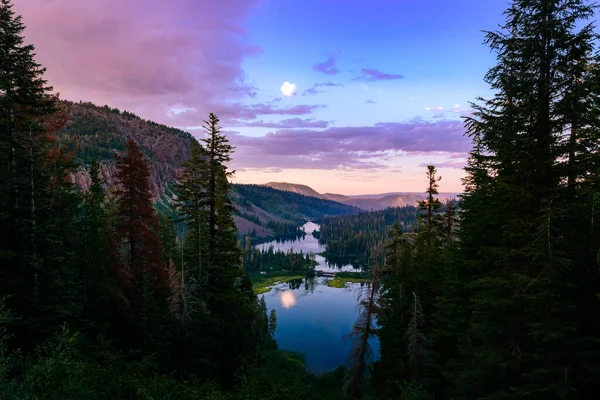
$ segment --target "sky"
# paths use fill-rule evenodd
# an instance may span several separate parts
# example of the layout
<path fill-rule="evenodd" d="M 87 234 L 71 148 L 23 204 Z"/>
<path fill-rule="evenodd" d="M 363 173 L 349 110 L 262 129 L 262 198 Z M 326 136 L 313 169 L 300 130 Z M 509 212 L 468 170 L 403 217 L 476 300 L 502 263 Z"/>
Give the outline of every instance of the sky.
<path fill-rule="evenodd" d="M 184 129 L 199 138 L 203 136 L 202 125 L 210 112 L 218 114 L 224 131 L 236 149 L 231 167 L 236 170 L 234 182 L 244 183 L 289 182 L 309 185 L 321 193 L 358 194 L 426 190 L 425 165 L 435 164 L 441 177 L 440 192 L 460 192 L 466 157 L 472 146 L 464 131 L 462 119 L 478 96 L 489 97 L 492 93 L 482 77 L 495 62 L 495 55 L 483 44 L 484 30 L 495 30 L 503 21 L 502 13 L 509 3 L 504 0 L 161 0 L 14 0 L 14 11 L 24 17 L 26 43 L 35 45 L 36 60 L 48 69 L 45 77 L 63 99 L 88 101 L 133 112 L 144 118 Z"/>

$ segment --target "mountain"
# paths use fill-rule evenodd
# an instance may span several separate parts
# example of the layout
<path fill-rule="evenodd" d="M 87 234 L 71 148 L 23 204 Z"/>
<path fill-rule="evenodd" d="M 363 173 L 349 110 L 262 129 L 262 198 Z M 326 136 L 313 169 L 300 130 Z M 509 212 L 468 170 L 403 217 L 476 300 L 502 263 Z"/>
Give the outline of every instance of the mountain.
<path fill-rule="evenodd" d="M 327 199 L 335 201 L 342 202 L 343 202 L 351 199 L 347 196 L 338 194 L 329 193 L 325 193 L 321 195 Z"/>
<path fill-rule="evenodd" d="M 263 185 L 269 187 L 280 190 L 285 191 L 296 193 L 302 195 L 314 197 L 323 199 L 327 199 L 327 197 L 319 193 L 310 187 L 305 185 L 289 183 L 281 182 L 270 182 Z"/>
<path fill-rule="evenodd" d="M 307 185 L 279 182 L 269 182 L 263 186 L 299 193 L 317 198 L 330 200 L 357 207 L 363 210 L 379 210 L 391 207 L 416 206 L 419 201 L 424 199 L 424 193 L 418 192 L 391 192 L 378 194 L 362 195 L 345 195 L 330 193 L 321 194 Z M 438 197 L 442 203 L 455 198 L 461 193 L 440 193 Z"/>
<path fill-rule="evenodd" d="M 256 236 L 261 236 L 260 233 L 272 235 L 273 230 L 278 228 L 278 224 L 291 224 L 295 226 L 307 220 L 317 220 L 324 217 L 355 214 L 361 212 L 359 208 L 346 204 L 322 198 L 300 194 L 296 192 L 281 190 L 265 185 L 233 184 L 234 198 L 239 206 L 236 215 L 254 224 L 247 227 L 238 224 L 239 233 L 250 233 L 252 229 L 256 229 Z"/>
<path fill-rule="evenodd" d="M 76 158 L 81 162 L 81 166 L 74 177 L 76 184 L 85 189 L 90 183 L 90 179 L 87 169 L 93 158 L 97 159 L 101 167 L 101 172 L 109 186 L 113 186 L 115 182 L 115 154 L 124 151 L 127 138 L 133 138 L 146 154 L 150 167 L 153 199 L 158 199 L 166 193 L 170 184 L 175 181 L 182 161 L 187 159 L 192 137 L 189 133 L 139 118 L 134 114 L 105 106 L 99 107 L 90 103 L 79 103 L 65 102 L 71 117 L 65 128 L 57 133 L 60 144 L 75 151 Z"/>
<path fill-rule="evenodd" d="M 193 137 L 187 132 L 143 119 L 131 113 L 106 106 L 100 107 L 90 103 L 63 102 L 71 116 L 66 127 L 57 133 L 59 144 L 73 151 L 81 166 L 73 176 L 75 183 L 84 190 L 92 183 L 87 169 L 94 157 L 100 164 L 100 170 L 109 188 L 115 185 L 115 154 L 124 151 L 127 138 L 133 138 L 145 153 L 150 166 L 152 195 L 159 208 L 166 210 L 170 209 L 173 195 L 171 188 L 179 173 L 181 162 L 188 158 L 189 150 Z M 234 218 L 240 234 L 265 238 L 272 237 L 281 232 L 291 232 L 304 220 L 359 212 L 354 206 L 332 202 L 321 197 L 309 197 L 298 194 L 291 196 L 290 192 L 268 187 L 250 188 L 245 185 L 233 185 L 232 198 L 237 211 Z"/>

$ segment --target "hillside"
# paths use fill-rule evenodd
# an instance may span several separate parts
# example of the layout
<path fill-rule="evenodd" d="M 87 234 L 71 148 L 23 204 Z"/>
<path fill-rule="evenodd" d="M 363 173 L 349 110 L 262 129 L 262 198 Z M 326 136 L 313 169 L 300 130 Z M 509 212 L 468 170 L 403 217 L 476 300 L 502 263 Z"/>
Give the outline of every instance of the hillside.
<path fill-rule="evenodd" d="M 351 199 L 347 196 L 338 194 L 329 193 L 325 193 L 321 195 L 327 199 L 340 202 L 344 202 L 349 200 Z"/>
<path fill-rule="evenodd" d="M 312 188 L 306 185 L 281 182 L 270 182 L 263 185 L 264 186 L 323 199 L 339 202 L 365 210 L 382 210 L 389 207 L 395 207 L 416 206 L 418 202 L 424 198 L 424 194 L 420 192 L 392 192 L 379 194 L 359 195 L 345 195 L 330 193 L 321 194 Z M 440 193 L 438 197 L 443 203 L 447 200 L 455 199 L 460 193 Z"/>
<path fill-rule="evenodd" d="M 306 185 L 297 184 L 281 182 L 270 182 L 263 185 L 269 187 L 280 190 L 285 191 L 296 193 L 301 195 L 310 196 L 323 199 L 327 199 L 327 197 L 319 193 L 310 187 Z"/>
<path fill-rule="evenodd" d="M 90 103 L 82 103 L 64 102 L 70 114 L 70 119 L 65 128 L 57 134 L 62 145 L 74 151 L 81 166 L 74 176 L 75 183 L 85 190 L 91 182 L 87 168 L 94 157 L 100 162 L 101 172 L 110 188 L 115 182 L 115 154 L 124 150 L 127 139 L 131 137 L 138 143 L 147 156 L 150 165 L 152 190 L 153 197 L 163 210 L 170 209 L 171 186 L 176 181 L 181 163 L 188 158 L 188 152 L 192 139 L 192 135 L 184 131 L 142 119 L 134 114 L 105 106 L 100 107 Z M 291 196 L 287 192 L 265 187 L 261 189 L 250 190 L 242 185 L 235 185 L 232 195 L 236 211 L 234 218 L 240 234 L 265 238 L 285 233 L 292 233 L 300 223 L 307 219 L 313 219 L 325 216 L 346 215 L 358 211 L 354 207 L 298 194 Z"/>
<path fill-rule="evenodd" d="M 62 145 L 75 150 L 81 165 L 74 178 L 77 185 L 85 189 L 90 183 L 90 178 L 86 168 L 95 157 L 101 165 L 101 172 L 109 186 L 114 185 L 115 162 L 114 154 L 124 150 L 126 141 L 131 136 L 146 154 L 150 165 L 153 197 L 157 199 L 164 195 L 170 183 L 175 182 L 181 162 L 188 157 L 188 150 L 192 140 L 191 134 L 177 129 L 142 119 L 131 113 L 111 108 L 107 106 L 99 107 L 90 103 L 79 103 L 65 102 L 71 116 L 66 128 L 58 133 L 58 137 Z"/>
<path fill-rule="evenodd" d="M 325 199 L 299 194 L 295 192 L 279 190 L 265 185 L 255 185 L 235 184 L 234 187 L 235 196 L 240 196 L 237 200 L 240 205 L 238 209 L 241 215 L 251 220 L 254 218 L 248 217 L 248 213 L 267 210 L 269 214 L 277 216 L 280 219 L 273 222 L 291 222 L 298 224 L 306 220 L 314 220 L 329 216 L 335 216 L 355 214 L 359 212 L 359 208 L 349 205 Z M 266 226 L 270 223 L 266 219 L 261 226 Z"/>
<path fill-rule="evenodd" d="M 403 193 L 399 194 L 384 195 L 382 198 L 375 194 L 373 198 L 365 197 L 350 197 L 346 200 L 339 200 L 346 204 L 355 206 L 365 210 L 382 210 L 389 207 L 395 207 L 416 206 L 419 201 L 424 199 L 424 193 Z M 442 203 L 456 198 L 460 193 L 441 193 L 437 196 Z"/>

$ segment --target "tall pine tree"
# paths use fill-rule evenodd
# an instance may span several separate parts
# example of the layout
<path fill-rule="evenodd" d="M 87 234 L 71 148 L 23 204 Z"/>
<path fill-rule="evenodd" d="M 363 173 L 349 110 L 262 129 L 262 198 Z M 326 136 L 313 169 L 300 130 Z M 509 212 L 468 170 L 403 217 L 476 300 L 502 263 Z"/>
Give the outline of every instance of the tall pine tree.
<path fill-rule="evenodd" d="M 597 308 L 598 301 L 588 287 L 598 282 L 598 269 L 594 262 L 576 255 L 591 252 L 579 246 L 575 254 L 568 246 L 576 243 L 578 219 L 569 218 L 578 207 L 575 195 L 578 186 L 592 167 L 584 156 L 595 148 L 587 148 L 596 136 L 598 123 L 592 116 L 596 102 L 592 91 L 583 89 L 596 85 L 594 74 L 585 74 L 583 66 L 594 58 L 594 37 L 590 24 L 579 29 L 580 23 L 593 16 L 593 8 L 584 1 L 534 0 L 514 0 L 506 13 L 506 22 L 498 32 L 488 32 L 486 41 L 497 54 L 498 64 L 487 73 L 486 80 L 495 91 L 494 97 L 474 105 L 475 114 L 466 121 L 467 129 L 475 144 L 467 169 L 466 192 L 463 199 L 460 242 L 462 266 L 458 272 L 469 293 L 467 309 L 454 324 L 468 328 L 461 333 L 462 340 L 450 379 L 455 385 L 455 396 L 462 398 L 498 399 L 503 398 L 569 398 L 597 392 L 598 361 L 596 324 L 587 324 L 587 313 Z"/>
<path fill-rule="evenodd" d="M 127 143 L 127 153 L 117 156 L 116 173 L 118 188 L 116 195 L 116 205 L 117 211 L 115 233 L 118 258 L 114 262 L 113 269 L 117 284 L 115 296 L 119 312 L 115 328 L 120 339 L 131 348 L 141 347 L 155 350 L 159 343 L 164 343 L 165 338 L 164 323 L 169 312 L 168 299 L 170 295 L 168 270 L 161 261 L 162 247 L 159 237 L 159 223 L 152 201 L 150 187 L 150 173 L 142 149 L 130 138 Z"/>
<path fill-rule="evenodd" d="M 72 266 L 67 258 L 71 249 L 69 241 L 72 236 L 67 230 L 73 226 L 69 208 L 73 193 L 68 181 L 69 161 L 57 147 L 52 132 L 65 120 L 58 114 L 55 118 L 57 97 L 50 95 L 51 89 L 43 78 L 45 69 L 34 60 L 34 47 L 24 44 L 23 35 L 24 26 L 20 16 L 15 16 L 10 0 L 0 0 L 0 115 L 0 295 L 8 297 L 6 305 L 18 317 L 15 321 L 15 337 L 19 346 L 27 347 L 35 344 L 38 339 L 54 332 L 62 322 L 76 311 L 70 301 L 68 305 L 62 302 L 74 295 Z M 57 270 L 56 262 L 65 261 L 63 268 Z"/>

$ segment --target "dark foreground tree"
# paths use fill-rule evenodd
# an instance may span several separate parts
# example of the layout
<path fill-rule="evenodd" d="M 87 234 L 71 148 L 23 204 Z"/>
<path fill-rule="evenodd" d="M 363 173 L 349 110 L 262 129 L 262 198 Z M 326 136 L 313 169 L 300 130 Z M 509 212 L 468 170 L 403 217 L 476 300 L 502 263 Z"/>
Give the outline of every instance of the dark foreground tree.
<path fill-rule="evenodd" d="M 183 171 L 177 187 L 178 199 L 178 210 L 188 229 L 185 250 L 183 304 L 185 345 L 182 353 L 191 355 L 187 367 L 191 371 L 200 371 L 227 384 L 233 383 L 234 373 L 243 373 L 245 366 L 260 349 L 260 344 L 268 342 L 265 338 L 268 334 L 267 325 L 254 323 L 263 319 L 265 311 L 259 307 L 249 278 L 245 276 L 242 266 L 241 253 L 237 246 L 236 229 L 233 219 L 234 208 L 231 200 L 229 178 L 234 174 L 227 167 L 233 148 L 222 133 L 217 116 L 211 113 L 204 126 L 206 136 L 201 141 L 203 145 L 197 142 L 192 144 L 189 160 L 183 164 Z"/>
<path fill-rule="evenodd" d="M 157 215 L 152 203 L 150 188 L 150 173 L 141 148 L 130 138 L 127 143 L 127 152 L 117 157 L 116 174 L 119 186 L 116 195 L 116 252 L 117 258 L 114 262 L 113 271 L 116 281 L 115 299 L 118 310 L 118 318 L 115 327 L 118 337 L 131 348 L 140 347 L 154 349 L 158 341 L 164 342 L 163 324 L 168 311 L 169 285 L 168 270 L 161 260 L 162 246 L 159 237 L 159 225 Z"/>
<path fill-rule="evenodd" d="M 594 203 L 586 194 L 587 183 L 597 170 L 590 155 L 597 154 L 598 120 L 595 110 L 598 102 L 596 73 L 588 72 L 596 62 L 593 27 L 583 23 L 593 16 L 593 7 L 583 0 L 515 0 L 506 12 L 506 21 L 499 32 L 488 32 L 486 41 L 497 55 L 499 63 L 488 72 L 485 79 L 495 91 L 494 97 L 474 105 L 475 113 L 465 121 L 475 145 L 467 167 L 466 190 L 461 206 L 460 265 L 453 278 L 461 282 L 453 288 L 464 293 L 445 291 L 442 297 L 455 302 L 461 297 L 468 299 L 468 304 L 455 303 L 454 310 L 463 309 L 448 326 L 461 329 L 455 335 L 460 353 L 448 360 L 447 380 L 453 383 L 455 397 L 486 399 L 514 398 L 545 399 L 596 396 L 599 388 L 598 323 L 588 317 L 600 305 L 596 296 L 599 279 L 597 261 L 593 257 L 598 248 L 597 228 L 593 217 Z"/>

